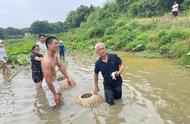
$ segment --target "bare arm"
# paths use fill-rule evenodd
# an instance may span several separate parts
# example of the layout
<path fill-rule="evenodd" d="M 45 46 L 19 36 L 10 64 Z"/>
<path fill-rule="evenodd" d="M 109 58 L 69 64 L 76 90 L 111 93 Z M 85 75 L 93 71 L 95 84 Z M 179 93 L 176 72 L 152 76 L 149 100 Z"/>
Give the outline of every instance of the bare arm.
<path fill-rule="evenodd" d="M 40 61 L 42 61 L 43 57 L 37 57 L 36 55 L 35 60 Z"/>
<path fill-rule="evenodd" d="M 65 77 L 65 78 L 69 78 L 65 68 L 64 67 L 58 59 L 59 58 L 56 58 L 56 62 L 57 66 L 61 72 Z"/>
<path fill-rule="evenodd" d="M 97 94 L 98 90 L 99 92 L 98 79 L 98 74 L 94 73 L 94 83 L 95 87 L 93 93 L 93 94 Z"/>
<path fill-rule="evenodd" d="M 120 75 L 123 71 L 125 66 L 123 62 L 122 62 L 120 66 L 119 65 L 119 69 L 118 74 Z"/>
<path fill-rule="evenodd" d="M 57 55 L 56 58 L 56 64 L 61 72 L 64 76 L 67 81 L 69 86 L 71 86 L 71 79 L 70 79 L 66 70 L 59 60 Z"/>

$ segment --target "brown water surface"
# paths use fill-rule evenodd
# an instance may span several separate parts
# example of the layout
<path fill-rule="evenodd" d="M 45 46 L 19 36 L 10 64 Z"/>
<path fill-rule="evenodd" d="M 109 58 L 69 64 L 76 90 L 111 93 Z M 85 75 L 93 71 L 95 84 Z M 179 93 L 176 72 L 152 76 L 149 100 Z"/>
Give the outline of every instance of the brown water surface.
<path fill-rule="evenodd" d="M 5 82 L 1 74 L 0 79 L 0 124 L 189 124 L 190 122 L 190 70 L 175 64 L 168 60 L 164 59 L 148 59 L 136 57 L 130 54 L 121 52 L 117 52 L 126 64 L 126 68 L 123 74 L 123 99 L 116 102 L 115 106 L 110 106 L 104 103 L 97 108 L 92 109 L 79 106 L 75 103 L 74 99 L 81 93 L 92 92 L 93 88 L 93 75 L 94 63 L 98 56 L 91 54 L 85 54 L 74 52 L 66 57 L 67 68 L 70 74 L 77 84 L 73 89 L 65 91 L 64 90 L 63 97 L 64 104 L 55 110 L 50 109 L 47 104 L 43 91 L 35 89 L 34 84 L 31 78 L 31 72 L 29 67 L 24 69 L 10 82 Z M 102 78 L 101 76 L 99 81 L 100 87 L 100 94 L 104 96 L 103 91 Z M 16 69 L 11 72 L 16 71 Z"/>

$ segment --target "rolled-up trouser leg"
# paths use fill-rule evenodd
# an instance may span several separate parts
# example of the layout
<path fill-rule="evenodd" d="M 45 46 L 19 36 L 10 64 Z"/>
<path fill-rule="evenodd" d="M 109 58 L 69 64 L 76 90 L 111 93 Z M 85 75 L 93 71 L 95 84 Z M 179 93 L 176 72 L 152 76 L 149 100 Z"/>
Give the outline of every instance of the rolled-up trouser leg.
<path fill-rule="evenodd" d="M 113 105 L 114 103 L 114 94 L 112 90 L 110 89 L 104 88 L 105 95 L 106 101 L 108 104 Z"/>
<path fill-rule="evenodd" d="M 113 87 L 114 99 L 121 99 L 122 95 L 122 85 L 120 85 L 118 86 L 114 88 Z"/>

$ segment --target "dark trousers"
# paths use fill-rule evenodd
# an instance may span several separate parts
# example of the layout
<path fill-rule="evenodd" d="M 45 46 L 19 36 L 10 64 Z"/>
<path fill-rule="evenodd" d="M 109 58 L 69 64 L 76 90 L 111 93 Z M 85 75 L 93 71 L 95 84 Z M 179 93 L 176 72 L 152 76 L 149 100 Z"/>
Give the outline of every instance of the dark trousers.
<path fill-rule="evenodd" d="M 122 85 L 119 85 L 115 87 L 108 87 L 104 86 L 104 89 L 106 101 L 108 104 L 113 105 L 114 104 L 114 100 L 121 99 L 122 95 Z"/>
<path fill-rule="evenodd" d="M 61 54 L 60 52 L 60 59 L 64 59 L 63 60 L 65 59 L 65 54 L 63 53 Z"/>

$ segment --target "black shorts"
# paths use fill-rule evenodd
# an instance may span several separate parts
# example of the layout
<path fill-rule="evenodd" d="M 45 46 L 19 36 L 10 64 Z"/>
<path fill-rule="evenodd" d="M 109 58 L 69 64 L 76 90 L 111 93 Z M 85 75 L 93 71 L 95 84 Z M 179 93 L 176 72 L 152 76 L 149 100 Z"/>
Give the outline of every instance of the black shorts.
<path fill-rule="evenodd" d="M 178 16 L 178 11 L 173 11 L 172 14 L 172 16 L 175 16 L 173 17 Z"/>
<path fill-rule="evenodd" d="M 32 78 L 34 82 L 42 82 L 43 78 L 43 73 L 39 71 L 37 72 L 32 72 Z"/>
<path fill-rule="evenodd" d="M 114 99 L 121 99 L 122 95 L 122 85 L 118 85 L 118 86 L 113 88 L 109 87 L 104 87 L 104 89 L 106 101 L 108 104 L 113 105 L 114 103 Z"/>

